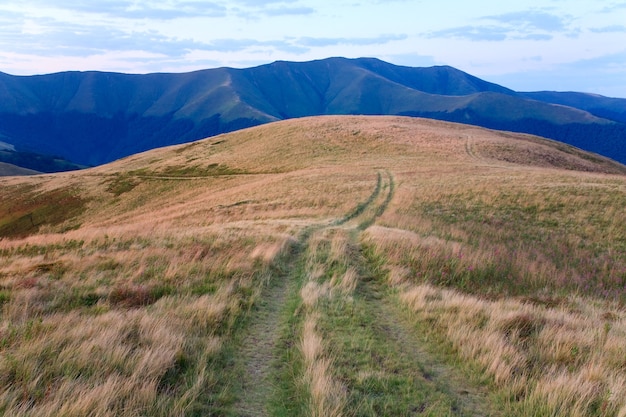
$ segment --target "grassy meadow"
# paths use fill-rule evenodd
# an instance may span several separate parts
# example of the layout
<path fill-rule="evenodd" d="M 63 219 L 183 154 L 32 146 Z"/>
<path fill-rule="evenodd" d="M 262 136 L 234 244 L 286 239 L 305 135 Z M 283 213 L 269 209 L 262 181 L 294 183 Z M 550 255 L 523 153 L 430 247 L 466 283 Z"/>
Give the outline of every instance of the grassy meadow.
<path fill-rule="evenodd" d="M 562 144 L 528 136 L 414 118 L 333 116 L 286 121 L 139 154 L 94 169 L 50 175 L 0 178 L 0 414 L 10 416 L 392 416 L 626 416 L 626 167 Z"/>

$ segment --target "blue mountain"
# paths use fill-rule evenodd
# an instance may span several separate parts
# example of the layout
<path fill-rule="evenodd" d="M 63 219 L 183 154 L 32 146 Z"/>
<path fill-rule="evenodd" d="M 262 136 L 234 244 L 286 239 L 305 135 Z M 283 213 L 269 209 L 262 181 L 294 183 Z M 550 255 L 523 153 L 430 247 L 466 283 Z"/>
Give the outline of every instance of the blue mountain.
<path fill-rule="evenodd" d="M 23 166 L 24 155 L 52 155 L 66 169 L 103 164 L 122 157 L 157 147 L 187 142 L 243 128 L 279 120 L 307 116 L 337 114 L 400 115 L 432 118 L 476 125 L 496 129 L 530 133 L 558 140 L 626 163 L 626 100 L 579 93 L 560 93 L 552 92 L 520 93 L 483 80 L 449 66 L 418 68 L 393 65 L 373 58 L 350 59 L 330 58 L 308 62 L 279 62 L 246 69 L 220 68 L 177 74 L 158 73 L 141 75 L 99 72 L 69 72 L 32 76 L 16 76 L 0 73 L 0 143 L 5 145 L 4 155 L 12 155 L 10 163 Z M 62 169 L 27 166 L 32 169 L 53 171 Z"/>

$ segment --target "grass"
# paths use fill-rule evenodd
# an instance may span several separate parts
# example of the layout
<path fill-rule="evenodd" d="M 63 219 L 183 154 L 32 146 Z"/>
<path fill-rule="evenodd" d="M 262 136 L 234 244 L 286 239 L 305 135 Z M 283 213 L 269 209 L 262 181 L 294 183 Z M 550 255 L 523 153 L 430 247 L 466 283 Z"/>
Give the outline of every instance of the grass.
<path fill-rule="evenodd" d="M 320 351 L 325 347 L 326 353 L 317 353 L 316 372 L 309 372 L 323 380 L 324 391 L 316 384 L 311 387 L 311 392 L 322 391 L 328 399 L 325 403 L 318 400 L 316 408 L 329 415 L 328 409 L 335 410 L 335 415 L 374 416 L 379 415 L 411 415 L 417 412 L 431 416 L 453 415 L 453 401 L 430 384 L 415 366 L 414 358 L 395 343 L 389 329 L 381 323 L 381 313 L 376 306 L 380 303 L 380 290 L 369 283 L 372 278 L 369 271 L 360 263 L 352 264 L 360 259 L 357 248 L 339 230 L 338 235 L 328 239 L 333 243 L 338 239 L 349 241 L 344 247 L 347 253 L 332 253 L 327 255 L 334 259 L 329 260 L 317 259 L 329 267 L 324 274 L 313 281 L 309 281 L 309 294 L 316 294 L 316 297 L 303 298 L 303 303 L 315 312 L 307 317 L 313 317 L 318 336 L 312 340 L 313 347 L 326 343 L 315 350 Z M 324 257 L 324 248 L 318 248 L 318 257 Z M 338 405 L 329 408 L 326 403 Z M 332 377 L 327 375 L 332 368 Z"/>
<path fill-rule="evenodd" d="M 0 338 L 4 358 L 1 363 L 3 379 L 2 409 L 11 415 L 52 414 L 82 415 L 92 413 L 111 415 L 140 412 L 155 415 L 202 412 L 226 407 L 231 401 L 221 397 L 220 374 L 226 349 L 239 320 L 249 309 L 278 251 L 274 248 L 287 238 L 282 235 L 252 240 L 244 235 L 232 233 L 176 240 L 169 236 L 148 238 L 116 236 L 64 245 L 37 245 L 41 249 L 18 252 L 15 247 L 6 250 L 12 261 L 6 270 L 8 274 L 4 281 L 3 325 Z M 102 389 L 112 398 L 109 402 L 101 400 Z M 82 401 L 70 401 L 79 392 Z M 58 259 L 56 263 L 42 262 L 47 259 Z M 25 270 L 22 265 L 37 265 Z"/>
<path fill-rule="evenodd" d="M 0 205 L 0 236 L 11 237 L 22 237 L 37 232 L 40 228 L 56 226 L 64 223 L 64 230 L 80 227 L 79 223 L 67 222 L 78 216 L 85 210 L 87 199 L 83 198 L 79 189 L 70 187 L 66 187 L 48 191 L 40 191 L 33 187 L 7 189 L 4 194 L 3 201 Z"/>
<path fill-rule="evenodd" d="M 408 200 L 406 206 L 385 217 L 382 223 L 392 228 L 415 232 L 418 245 L 402 253 L 406 258 L 403 263 L 409 265 L 414 275 L 431 282 L 477 293 L 502 292 L 513 295 L 527 295 L 540 298 L 543 291 L 555 296 L 577 292 L 612 299 L 623 303 L 626 265 L 626 237 L 621 226 L 626 217 L 618 207 L 626 202 L 626 196 L 620 191 L 621 181 L 613 178 L 588 177 L 589 184 L 580 185 L 580 175 L 558 172 L 549 176 L 531 172 L 523 178 L 496 181 L 495 177 L 487 176 L 469 187 L 467 183 L 430 184 L 427 179 L 418 196 L 408 194 L 398 198 Z M 441 239 L 435 242 L 433 236 Z"/>
<path fill-rule="evenodd" d="M 240 346 L 278 284 L 284 301 L 272 316 L 270 350 L 260 358 L 270 364 L 259 391 L 269 394 L 256 415 L 366 416 L 371 415 L 621 416 L 626 414 L 625 312 L 626 290 L 625 177 L 619 173 L 624 168 L 536 139 L 440 122 L 391 117 L 329 117 L 301 119 L 267 125 L 188 145 L 154 150 L 86 171 L 0 180 L 0 413 L 14 416 L 235 415 L 247 392 L 241 390 Z"/>
<path fill-rule="evenodd" d="M 586 307 L 585 313 L 535 306 L 513 300 L 489 301 L 424 284 L 419 286 L 407 286 L 398 296 L 414 313 L 420 330 L 428 332 L 442 343 L 449 343 L 454 353 L 467 360 L 477 363 L 483 372 L 491 377 L 497 391 L 501 396 L 502 405 L 509 415 L 577 415 L 584 416 L 618 415 L 624 411 L 624 383 L 622 366 L 624 358 L 622 345 L 624 330 L 618 321 L 608 320 L 605 310 Z M 574 300 L 583 305 L 584 301 Z"/>

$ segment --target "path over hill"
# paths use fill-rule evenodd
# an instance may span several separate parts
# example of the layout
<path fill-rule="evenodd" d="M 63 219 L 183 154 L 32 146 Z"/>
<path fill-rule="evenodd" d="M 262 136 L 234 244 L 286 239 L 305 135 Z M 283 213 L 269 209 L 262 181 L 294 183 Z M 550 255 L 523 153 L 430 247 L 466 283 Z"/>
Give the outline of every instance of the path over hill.
<path fill-rule="evenodd" d="M 234 408 L 237 415 L 255 417 L 278 415 L 317 415 L 321 416 L 358 415 L 406 415 L 426 412 L 460 416 L 491 416 L 485 391 L 468 382 L 464 376 L 429 351 L 415 331 L 392 293 L 386 290 L 373 260 L 361 255 L 360 233 L 381 216 L 392 199 L 395 185 L 391 172 L 379 173 L 371 196 L 338 221 L 311 226 L 286 256 L 283 270 L 273 276 L 253 311 L 237 357 L 241 383 L 238 400 Z M 289 398 L 298 385 L 308 402 L 294 407 Z M 290 388 L 277 391 L 277 387 L 285 386 L 284 375 L 292 375 Z M 337 269 L 344 269 L 344 276 L 339 278 Z M 304 371 L 305 384 L 298 374 Z M 299 345 L 298 352 L 287 353 Z M 280 363 L 287 358 L 292 363 Z M 397 384 L 405 387 L 399 391 Z"/>

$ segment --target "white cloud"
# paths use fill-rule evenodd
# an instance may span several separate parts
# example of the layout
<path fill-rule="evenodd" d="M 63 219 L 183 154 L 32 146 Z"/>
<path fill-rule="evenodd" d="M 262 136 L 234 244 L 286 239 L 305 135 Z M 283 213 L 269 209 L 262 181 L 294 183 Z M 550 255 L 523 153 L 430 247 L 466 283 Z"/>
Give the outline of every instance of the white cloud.
<path fill-rule="evenodd" d="M 597 28 L 590 28 L 591 31 L 597 33 L 626 33 L 626 26 L 624 25 L 610 25 L 612 26 L 608 26 Z"/>
<path fill-rule="evenodd" d="M 51 10 L 64 11 L 94 15 L 105 15 L 111 17 L 127 19 L 142 19 L 169 20 L 184 17 L 195 17 L 204 16 L 217 17 L 226 16 L 227 7 L 214 2 L 195 1 L 167 1 L 159 0 L 148 2 L 139 2 L 127 0 L 96 1 L 67 0 L 62 2 L 50 0 L 22 0 L 24 5 L 31 5 L 35 7 L 43 7 Z"/>
<path fill-rule="evenodd" d="M 303 37 L 298 40 L 299 44 L 309 47 L 322 47 L 334 45 L 369 45 L 384 44 L 395 41 L 407 39 L 407 35 L 398 35 L 384 34 L 377 37 L 363 38 L 321 38 Z"/>
<path fill-rule="evenodd" d="M 535 41 L 547 41 L 553 39 L 555 33 L 566 33 L 571 31 L 569 24 L 572 19 L 571 16 L 563 16 L 536 10 L 528 10 L 485 16 L 478 19 L 479 23 L 475 24 L 448 28 L 427 33 L 426 36 L 430 38 L 448 38 L 465 39 L 478 42 L 485 41 L 530 40 Z"/>
<path fill-rule="evenodd" d="M 561 32 L 567 29 L 571 17 L 566 15 L 564 16 L 537 10 L 529 10 L 527 11 L 522 11 L 506 13 L 498 15 L 487 16 L 483 19 L 501 23 L 510 29 L 515 29 L 526 32 L 532 31 Z"/>

